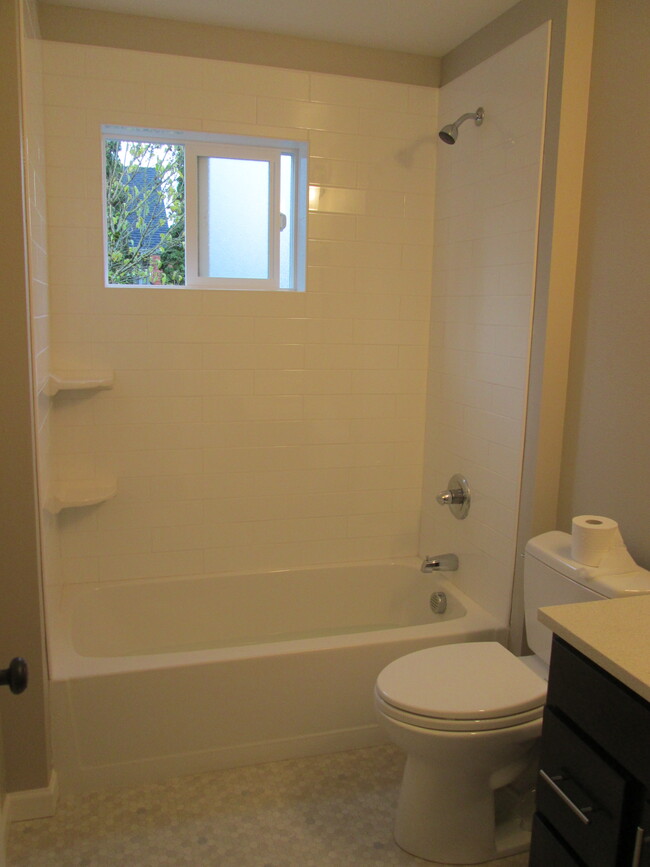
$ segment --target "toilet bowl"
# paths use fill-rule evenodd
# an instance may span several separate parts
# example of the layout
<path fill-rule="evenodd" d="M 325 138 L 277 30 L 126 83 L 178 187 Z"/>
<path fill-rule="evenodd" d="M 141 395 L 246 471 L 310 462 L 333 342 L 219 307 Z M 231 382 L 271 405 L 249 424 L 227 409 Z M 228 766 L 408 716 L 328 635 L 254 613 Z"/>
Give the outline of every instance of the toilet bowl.
<path fill-rule="evenodd" d="M 391 740 L 407 753 L 395 827 L 395 840 L 401 848 L 420 858 L 452 864 L 480 863 L 527 849 L 530 835 L 516 808 L 516 797 L 505 789 L 528 769 L 540 734 L 547 681 L 495 641 L 440 646 L 412 653 L 389 664 L 378 676 L 375 691 L 375 706 L 380 722 Z M 503 809 L 509 796 L 512 809 Z"/>

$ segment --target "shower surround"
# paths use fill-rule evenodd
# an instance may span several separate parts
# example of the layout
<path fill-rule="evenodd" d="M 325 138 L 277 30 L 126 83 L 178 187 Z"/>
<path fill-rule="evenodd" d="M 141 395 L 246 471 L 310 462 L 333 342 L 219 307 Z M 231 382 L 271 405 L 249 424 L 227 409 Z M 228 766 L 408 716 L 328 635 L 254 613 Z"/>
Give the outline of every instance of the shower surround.
<path fill-rule="evenodd" d="M 141 52 L 48 42 L 43 44 L 52 365 L 58 369 L 114 369 L 113 390 L 57 394 L 39 438 L 50 440 L 49 483 L 80 479 L 117 480 L 118 496 L 102 505 L 45 516 L 46 584 L 71 583 L 280 568 L 403 556 L 449 549 L 461 554 L 460 586 L 500 619 L 508 620 L 525 408 L 549 29 L 544 25 L 446 86 L 439 92 L 430 88 Z M 105 123 L 306 139 L 310 149 L 309 179 L 319 204 L 309 215 L 307 291 L 274 293 L 103 287 L 101 125 Z M 433 499 L 457 470 L 467 474 L 474 490 L 471 520 L 457 523 Z M 487 116 L 480 128 L 468 123 L 453 147 L 438 141 L 438 126 L 481 104 Z M 437 186 L 434 232 L 434 174 Z"/>
<path fill-rule="evenodd" d="M 456 584 L 504 623 L 510 618 L 525 424 L 531 328 L 534 297 L 542 153 L 544 133 L 550 25 L 544 24 L 440 89 L 440 126 L 481 105 L 485 110 L 485 119 L 479 128 L 470 121 L 461 128 L 456 145 L 439 144 L 437 166 L 431 322 L 421 535 L 421 554 L 450 549 L 459 555 L 461 569 L 453 575 Z M 471 483 L 472 501 L 468 520 L 459 521 L 435 502 L 436 493 L 447 488 L 448 478 L 460 471 Z"/>
<path fill-rule="evenodd" d="M 413 555 L 418 546 L 432 245 L 437 91 L 429 88 L 141 52 L 48 42 L 43 45 L 53 366 L 59 370 L 114 369 L 114 389 L 94 392 L 62 392 L 51 400 L 52 483 L 78 479 L 117 480 L 117 497 L 98 506 L 65 510 L 52 520 L 60 557 L 48 559 L 46 582 L 51 584 L 267 569 Z M 309 214 L 307 291 L 277 293 L 104 287 L 102 253 L 102 172 L 100 130 L 102 123 L 309 140 L 309 181 L 319 189 L 317 209 Z"/>

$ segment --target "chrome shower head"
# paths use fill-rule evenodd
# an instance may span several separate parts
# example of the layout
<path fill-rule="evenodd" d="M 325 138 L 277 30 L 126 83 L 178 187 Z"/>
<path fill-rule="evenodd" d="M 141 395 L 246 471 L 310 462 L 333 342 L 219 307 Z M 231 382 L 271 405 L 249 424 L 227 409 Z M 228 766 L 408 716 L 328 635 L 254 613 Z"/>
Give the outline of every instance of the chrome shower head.
<path fill-rule="evenodd" d="M 442 141 L 448 144 L 455 144 L 458 136 L 460 125 L 467 120 L 474 119 L 476 126 L 480 126 L 484 118 L 484 109 L 480 107 L 473 113 L 465 113 L 454 122 L 443 127 L 439 132 L 439 136 Z"/>

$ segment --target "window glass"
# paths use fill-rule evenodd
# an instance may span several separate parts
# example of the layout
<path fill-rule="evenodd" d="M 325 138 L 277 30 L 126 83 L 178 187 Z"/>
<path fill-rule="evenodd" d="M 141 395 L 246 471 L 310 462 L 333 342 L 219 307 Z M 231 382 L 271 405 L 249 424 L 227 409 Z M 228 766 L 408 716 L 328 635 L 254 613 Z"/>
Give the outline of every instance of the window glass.
<path fill-rule="evenodd" d="M 268 161 L 217 157 L 198 157 L 199 259 L 199 276 L 204 277 L 248 279 L 269 279 L 269 199 L 270 165 Z"/>
<path fill-rule="evenodd" d="M 183 285 L 185 281 L 185 213 L 184 190 L 184 146 L 164 143 L 108 139 L 105 143 L 105 160 L 107 277 L 109 285 Z"/>

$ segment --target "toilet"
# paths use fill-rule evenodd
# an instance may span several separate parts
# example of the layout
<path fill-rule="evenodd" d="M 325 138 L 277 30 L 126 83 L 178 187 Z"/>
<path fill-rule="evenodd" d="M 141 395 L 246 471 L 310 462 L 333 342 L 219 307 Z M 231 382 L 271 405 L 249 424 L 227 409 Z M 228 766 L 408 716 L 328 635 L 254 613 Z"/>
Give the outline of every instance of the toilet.
<path fill-rule="evenodd" d="M 540 606 L 590 601 L 650 592 L 650 572 L 642 569 L 615 574 L 571 560 L 571 535 L 553 530 L 529 541 L 524 554 L 524 597 L 527 640 L 533 655 L 518 658 L 497 642 L 475 642 L 438 646 L 411 653 L 390 663 L 378 676 L 375 688 L 375 705 L 379 720 L 388 737 L 407 754 L 395 825 L 395 840 L 402 849 L 422 859 L 449 864 L 473 864 L 504 857 L 527 849 L 529 842 L 530 787 L 534 778 L 536 748 L 541 734 L 552 634 L 536 620 Z"/>

